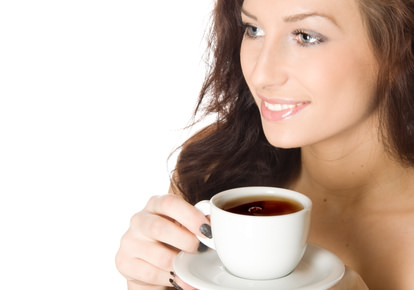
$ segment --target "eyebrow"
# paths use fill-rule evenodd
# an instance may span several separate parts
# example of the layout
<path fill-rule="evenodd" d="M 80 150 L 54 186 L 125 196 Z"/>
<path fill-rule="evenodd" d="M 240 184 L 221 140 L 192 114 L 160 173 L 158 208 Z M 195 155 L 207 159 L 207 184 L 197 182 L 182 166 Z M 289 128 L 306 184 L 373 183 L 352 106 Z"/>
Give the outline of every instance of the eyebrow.
<path fill-rule="evenodd" d="M 295 22 L 300 21 L 306 18 L 311 17 L 319 17 L 324 18 L 328 20 L 337 26 L 338 26 L 336 20 L 328 15 L 315 12 L 311 12 L 307 13 L 302 13 L 289 16 L 283 18 L 284 21 L 287 22 Z"/>
<path fill-rule="evenodd" d="M 285 22 L 290 22 L 288 23 L 300 21 L 307 18 L 312 17 L 319 17 L 324 18 L 328 20 L 334 24 L 339 27 L 335 19 L 325 14 L 314 12 L 311 12 L 307 13 L 301 13 L 288 16 L 284 17 L 283 20 Z M 243 8 L 241 8 L 241 12 L 248 17 L 253 19 L 257 21 L 257 17 L 252 14 L 248 12 Z"/>
<path fill-rule="evenodd" d="M 242 13 L 249 17 L 250 18 L 251 18 L 257 21 L 257 17 L 251 14 L 245 10 L 244 10 L 243 6 L 241 9 L 241 13 Z"/>

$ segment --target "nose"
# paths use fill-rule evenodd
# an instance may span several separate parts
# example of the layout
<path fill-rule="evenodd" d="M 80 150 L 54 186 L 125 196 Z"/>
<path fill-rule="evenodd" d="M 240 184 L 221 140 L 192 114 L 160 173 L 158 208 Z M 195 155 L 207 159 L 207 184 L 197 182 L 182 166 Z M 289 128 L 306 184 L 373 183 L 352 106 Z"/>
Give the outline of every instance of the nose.
<path fill-rule="evenodd" d="M 260 89 L 277 88 L 281 87 L 289 80 L 288 65 L 288 56 L 287 49 L 283 43 L 266 41 L 266 39 L 255 55 L 254 63 L 251 72 L 250 78 L 251 84 Z"/>

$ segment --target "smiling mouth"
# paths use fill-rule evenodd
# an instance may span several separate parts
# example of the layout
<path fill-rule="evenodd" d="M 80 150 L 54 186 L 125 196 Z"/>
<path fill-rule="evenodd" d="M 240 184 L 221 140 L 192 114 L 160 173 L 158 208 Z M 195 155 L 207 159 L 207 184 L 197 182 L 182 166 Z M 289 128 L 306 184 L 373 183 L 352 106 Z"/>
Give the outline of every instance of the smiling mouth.
<path fill-rule="evenodd" d="M 277 112 L 282 111 L 288 110 L 292 110 L 299 107 L 304 105 L 306 103 L 302 102 L 294 104 L 271 104 L 265 101 L 264 102 L 265 107 L 271 111 Z"/>

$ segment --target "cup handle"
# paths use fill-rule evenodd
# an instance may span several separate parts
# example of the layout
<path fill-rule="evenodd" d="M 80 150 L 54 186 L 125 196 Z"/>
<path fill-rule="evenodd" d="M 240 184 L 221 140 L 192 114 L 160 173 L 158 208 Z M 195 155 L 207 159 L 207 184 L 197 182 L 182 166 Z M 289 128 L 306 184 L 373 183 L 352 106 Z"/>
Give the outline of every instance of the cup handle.
<path fill-rule="evenodd" d="M 208 200 L 203 200 L 194 205 L 196 208 L 205 215 L 210 215 L 211 213 L 210 201 Z M 202 243 L 210 248 L 215 249 L 214 240 L 214 238 L 211 238 L 211 239 L 203 237 L 197 236 L 197 237 Z"/>

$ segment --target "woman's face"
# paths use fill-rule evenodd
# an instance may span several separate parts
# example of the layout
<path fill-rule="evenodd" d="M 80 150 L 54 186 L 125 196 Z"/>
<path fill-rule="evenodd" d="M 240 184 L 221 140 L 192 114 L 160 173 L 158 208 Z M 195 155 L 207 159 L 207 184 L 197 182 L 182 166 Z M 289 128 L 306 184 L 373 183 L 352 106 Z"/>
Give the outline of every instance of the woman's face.
<path fill-rule="evenodd" d="M 300 147 L 330 141 L 340 142 L 352 136 L 366 134 L 368 128 L 372 131 L 376 116 L 374 102 L 378 66 L 368 39 L 356 1 L 351 0 L 245 0 L 242 9 L 242 20 L 246 28 L 241 48 L 241 63 L 244 76 L 261 113 L 263 127 L 267 138 L 272 145 L 283 148 Z"/>

